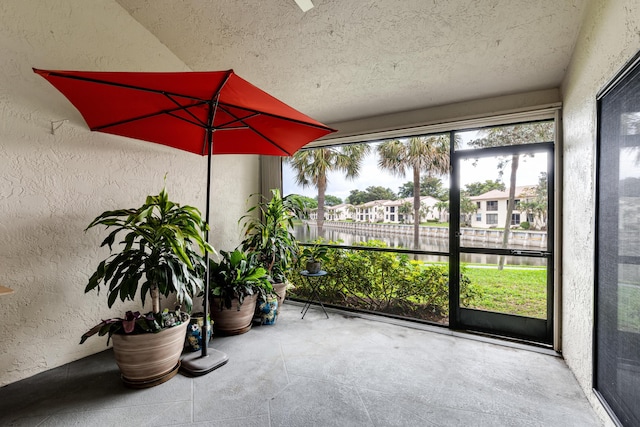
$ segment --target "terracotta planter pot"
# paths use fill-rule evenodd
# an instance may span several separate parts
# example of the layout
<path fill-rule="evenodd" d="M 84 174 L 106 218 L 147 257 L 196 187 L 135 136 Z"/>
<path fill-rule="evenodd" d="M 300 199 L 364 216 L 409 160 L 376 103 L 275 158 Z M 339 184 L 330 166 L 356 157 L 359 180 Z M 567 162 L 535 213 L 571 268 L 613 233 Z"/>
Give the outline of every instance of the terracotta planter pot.
<path fill-rule="evenodd" d="M 142 387 L 159 384 L 169 378 L 176 372 L 185 341 L 186 331 L 189 324 L 189 318 L 180 325 L 154 333 L 130 335 L 114 334 L 112 338 L 114 355 L 122 374 L 123 380 L 126 384 L 134 386 L 138 385 Z"/>
<path fill-rule="evenodd" d="M 215 332 L 221 335 L 236 335 L 244 333 L 250 329 L 254 313 L 256 308 L 257 296 L 253 295 L 245 298 L 242 305 L 238 307 L 239 301 L 236 299 L 232 300 L 232 306 L 229 310 L 226 307 L 221 309 L 221 302 L 220 298 L 211 298 L 210 310 Z"/>
<path fill-rule="evenodd" d="M 286 296 L 287 284 L 285 283 L 274 283 L 273 286 L 275 292 L 277 296 L 278 304 L 277 313 L 279 314 L 280 313 L 280 309 L 282 305 L 284 302 Z"/>

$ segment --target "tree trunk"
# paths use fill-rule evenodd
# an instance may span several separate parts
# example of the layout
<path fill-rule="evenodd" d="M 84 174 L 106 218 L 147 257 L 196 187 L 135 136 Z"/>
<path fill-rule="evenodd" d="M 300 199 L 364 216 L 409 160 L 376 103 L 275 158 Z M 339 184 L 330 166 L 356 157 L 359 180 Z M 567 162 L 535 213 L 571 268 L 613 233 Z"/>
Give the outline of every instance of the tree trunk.
<path fill-rule="evenodd" d="M 324 237 L 323 231 L 325 204 L 325 196 L 327 184 L 326 175 L 323 173 L 318 176 L 318 198 L 317 221 L 317 231 L 318 237 Z"/>
<path fill-rule="evenodd" d="M 507 249 L 510 231 L 511 219 L 513 213 L 515 201 L 516 181 L 517 170 L 519 165 L 519 155 L 515 153 L 512 157 L 510 180 L 509 197 L 508 201 L 502 245 L 502 249 Z M 505 256 L 500 256 L 499 261 L 498 269 L 502 270 L 504 266 Z"/>
<path fill-rule="evenodd" d="M 420 171 L 418 167 L 414 166 L 413 169 L 413 190 L 414 226 L 414 238 L 413 249 L 416 250 L 419 248 L 419 237 L 420 217 L 419 213 L 420 209 Z M 417 253 L 414 257 L 414 259 L 417 259 Z"/>
<path fill-rule="evenodd" d="M 160 296 L 158 288 L 156 285 L 152 285 L 150 289 L 150 294 L 152 302 L 152 309 L 153 313 L 157 314 L 160 313 Z"/>

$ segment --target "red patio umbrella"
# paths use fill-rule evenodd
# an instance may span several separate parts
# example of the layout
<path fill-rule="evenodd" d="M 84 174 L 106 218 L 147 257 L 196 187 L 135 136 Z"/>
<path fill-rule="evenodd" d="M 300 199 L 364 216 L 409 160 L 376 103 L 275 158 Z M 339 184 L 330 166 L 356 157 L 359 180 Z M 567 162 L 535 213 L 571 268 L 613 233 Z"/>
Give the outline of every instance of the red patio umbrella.
<path fill-rule="evenodd" d="M 103 132 L 162 144 L 208 157 L 206 206 L 205 221 L 209 224 L 211 173 L 211 155 L 216 154 L 255 154 L 285 156 L 291 155 L 307 143 L 335 131 L 292 108 L 236 75 L 233 70 L 205 72 L 97 72 L 41 70 L 33 68 L 34 72 L 42 76 L 67 97 L 82 115 L 91 130 Z M 218 367 L 201 360 L 190 373 L 203 374 Z M 206 320 L 208 307 L 209 255 L 207 252 L 207 274 L 205 278 L 204 315 Z M 207 357 L 207 334 L 203 332 L 202 359 Z"/>

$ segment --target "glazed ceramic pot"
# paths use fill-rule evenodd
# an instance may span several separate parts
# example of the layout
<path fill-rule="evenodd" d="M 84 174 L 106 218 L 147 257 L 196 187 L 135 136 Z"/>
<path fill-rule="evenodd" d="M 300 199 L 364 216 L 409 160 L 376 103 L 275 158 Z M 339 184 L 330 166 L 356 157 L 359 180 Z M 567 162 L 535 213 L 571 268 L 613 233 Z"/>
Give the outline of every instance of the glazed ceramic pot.
<path fill-rule="evenodd" d="M 275 294 L 266 298 L 266 300 L 260 299 L 257 304 L 256 313 L 258 316 L 262 325 L 271 325 L 275 324 L 277 317 L 277 312 L 279 304 L 278 302 L 278 298 Z"/>
<path fill-rule="evenodd" d="M 186 345 L 187 349 L 193 352 L 201 350 L 202 335 L 202 331 L 204 326 L 204 313 L 200 312 L 196 313 L 192 313 L 186 335 Z M 208 338 L 210 341 L 212 334 L 212 324 L 209 314 L 208 317 L 208 322 L 209 326 L 208 333 Z"/>

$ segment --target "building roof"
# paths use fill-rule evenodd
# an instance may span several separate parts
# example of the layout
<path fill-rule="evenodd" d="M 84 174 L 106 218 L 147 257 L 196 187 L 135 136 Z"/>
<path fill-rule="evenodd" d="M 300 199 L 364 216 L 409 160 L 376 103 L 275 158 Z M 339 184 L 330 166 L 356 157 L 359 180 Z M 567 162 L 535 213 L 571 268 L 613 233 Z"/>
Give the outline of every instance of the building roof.
<path fill-rule="evenodd" d="M 509 187 L 505 191 L 495 190 L 495 189 L 477 196 L 470 197 L 471 201 L 494 200 L 504 200 L 509 199 Z M 517 186 L 515 191 L 516 197 L 520 198 L 525 197 L 532 197 L 532 189 L 536 187 L 532 186 Z"/>

